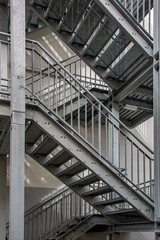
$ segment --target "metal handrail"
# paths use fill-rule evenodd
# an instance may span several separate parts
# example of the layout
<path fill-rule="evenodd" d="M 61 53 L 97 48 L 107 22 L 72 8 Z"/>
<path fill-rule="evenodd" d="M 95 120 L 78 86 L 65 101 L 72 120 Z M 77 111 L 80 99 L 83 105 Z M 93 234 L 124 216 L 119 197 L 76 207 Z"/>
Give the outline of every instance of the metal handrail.
<path fill-rule="evenodd" d="M 134 14 L 131 14 L 131 12 L 129 12 L 125 5 L 126 1 L 127 0 L 125 0 L 123 4 L 123 0 L 110 0 L 121 12 L 125 14 L 125 15 L 129 21 L 134 23 L 134 26 L 140 34 L 142 33 L 146 36 L 146 40 L 149 44 L 150 45 L 152 46 L 153 42 L 153 38 L 150 34 L 150 32 L 149 32 L 139 23 L 138 19 L 135 18 Z M 152 9 L 150 5 L 149 14 L 150 14 L 151 9 Z M 145 13 L 142 20 L 145 21 L 144 16 L 145 18 Z M 139 11 L 139 5 L 137 10 L 136 8 L 136 11 Z M 129 0 L 130 2 L 131 4 L 133 0 Z M 144 3 L 145 5 L 145 3 L 144 1 L 142 4 L 142 8 Z M 150 22 L 149 24 L 151 24 Z M 150 29 L 150 26 L 149 27 Z"/>
<path fill-rule="evenodd" d="M 46 200 L 38 204 L 25 212 L 25 240 L 32 239 L 47 239 L 55 236 L 61 231 L 62 231 L 73 223 L 74 220 L 78 218 L 78 222 L 83 221 L 83 217 L 89 216 L 93 214 L 98 214 L 98 211 L 97 211 L 85 201 L 81 199 L 78 195 L 66 187 L 55 193 L 50 197 Z M 9 223 L 7 223 L 6 226 L 7 232 L 9 227 Z M 75 205 L 78 201 L 78 203 L 75 209 Z M 52 221 L 54 217 L 54 222 Z M 7 233 L 7 237 L 8 235 L 10 233 Z"/>
<path fill-rule="evenodd" d="M 140 140 L 117 118 L 90 92 L 61 64 L 40 44 L 37 41 L 27 40 L 27 42 L 31 43 L 33 49 L 32 54 L 36 54 L 35 48 L 39 47 L 41 50 L 45 64 L 47 64 L 48 68 L 48 74 L 46 81 L 49 81 L 49 73 L 50 67 L 54 70 L 55 74 L 55 81 L 56 83 L 54 91 L 55 95 L 51 97 L 55 97 L 55 106 L 51 109 L 50 100 L 50 94 L 53 89 L 50 89 L 50 84 L 48 83 L 48 87 L 45 93 L 49 102 L 47 106 L 44 97 L 44 90 L 42 87 L 42 97 L 41 95 L 41 91 L 38 97 L 37 93 L 38 91 L 37 86 L 39 85 L 34 86 L 34 76 L 33 76 L 30 90 L 27 86 L 28 93 L 27 96 L 32 99 L 37 100 L 38 103 L 48 111 L 53 114 L 56 118 L 60 120 L 58 124 L 62 123 L 61 127 L 70 132 L 79 138 L 88 145 L 88 147 L 94 150 L 94 154 L 99 158 L 99 161 L 105 160 L 105 163 L 111 167 L 117 174 L 131 186 L 136 188 L 138 192 L 140 192 L 150 200 L 153 200 L 148 196 L 138 187 L 141 180 L 137 174 L 138 181 L 137 179 L 135 183 L 133 175 L 136 166 L 138 175 L 140 173 L 140 169 L 139 161 L 141 161 L 144 173 L 143 178 L 145 183 L 148 179 L 151 184 L 152 175 L 153 175 L 152 171 L 153 159 L 145 151 L 147 150 L 151 155 L 154 152 Z M 78 130 L 73 127 L 72 122 L 73 118 L 72 109 L 70 113 L 71 121 L 70 123 L 65 120 L 65 112 L 66 94 L 66 90 L 71 92 L 67 96 L 69 96 L 71 103 L 71 109 L 72 107 L 72 99 L 74 95 L 78 99 L 77 112 Z M 83 106 L 84 111 L 85 135 L 81 134 L 80 127 L 80 100 L 82 97 L 84 100 Z M 92 132 L 92 141 L 87 139 L 87 118 L 87 111 L 88 106 L 91 110 L 91 123 L 92 129 L 89 130 Z M 122 164 L 125 165 L 125 174 L 121 173 L 120 158 L 121 160 L 120 152 L 122 149 L 125 153 L 125 157 L 124 155 L 125 163 Z M 101 143 L 101 124 L 102 120 L 104 121 L 105 133 L 105 145 Z M 97 125 L 98 133 L 97 137 L 98 145 L 94 143 L 94 124 L 95 119 L 97 121 Z M 59 112 L 58 107 L 58 103 L 59 99 L 62 100 L 62 116 Z M 110 146 L 109 153 L 104 154 L 102 147 L 105 146 L 105 151 L 109 151 L 107 149 L 108 144 Z M 118 127 L 121 126 L 127 131 L 127 134 L 130 133 L 131 137 L 127 136 L 125 132 Z M 133 160 L 134 155 L 133 151 L 134 147 L 137 152 L 137 158 Z M 119 160 L 118 166 L 114 164 L 115 155 Z M 57 95 L 57 91 L 61 89 L 63 90 L 60 97 Z M 34 74 L 34 63 L 33 65 L 34 56 L 31 57 L 33 72 Z M 127 160 L 127 145 L 129 148 L 129 152 L 130 156 Z M 131 158 L 131 165 L 128 170 L 128 162 L 129 158 Z M 57 76 L 63 80 L 61 86 L 59 80 L 57 82 Z M 124 138 L 124 145 L 121 143 L 120 145 L 120 138 Z M 115 138 L 117 142 L 117 149 L 115 149 Z M 145 168 L 147 164 L 148 166 L 147 174 Z M 36 92 L 33 90 L 36 86 Z M 48 57 L 45 59 L 44 54 Z M 54 65 L 50 63 L 54 61 Z M 51 62 L 49 62 L 48 58 L 52 61 Z M 133 136 L 134 140 L 131 140 Z M 136 159 L 137 163 L 134 163 Z M 38 83 L 41 84 L 41 81 Z M 138 145 L 141 144 L 141 147 Z M 138 142 L 137 144 L 135 140 Z M 143 151 L 142 146 L 144 149 Z"/>
<path fill-rule="evenodd" d="M 127 184 L 130 183 L 132 187 L 136 188 L 133 190 L 138 189 L 136 190 L 150 201 L 153 202 L 153 199 L 142 191 L 139 187 L 139 184 L 137 185 L 132 181 L 124 174 L 122 173 L 120 169 L 119 169 L 107 159 L 106 159 L 104 155 L 100 155 L 102 156 L 99 156 L 99 161 L 103 164 L 107 163 L 111 168 L 112 170 L 116 171 L 116 173 L 121 177 L 124 181 L 125 179 Z M 54 117 L 55 117 L 61 122 L 65 125 L 60 127 L 67 131 L 68 131 L 69 135 L 71 133 L 63 126 L 67 126 L 65 127 L 70 128 L 70 125 L 66 122 L 52 110 L 40 100 L 37 96 L 38 95 L 33 94 L 34 100 L 34 101 L 36 100 L 40 105 L 40 106 L 45 108 L 45 110 L 51 114 L 52 113 Z M 71 128 L 72 134 L 74 133 L 89 146 L 97 153 L 97 158 L 99 153 L 98 151 L 94 146 L 87 141 L 86 140 L 83 136 L 78 135 L 78 133 L 75 129 Z M 32 95 L 32 91 L 29 88 L 25 88 L 31 93 Z M 146 153 L 145 155 L 151 160 L 152 160 Z M 151 182 L 153 180 L 151 180 L 147 182 Z M 104 159 L 105 161 L 105 162 L 103 161 Z M 128 136 L 127 138 L 129 139 Z M 30 99 L 32 99 L 31 97 Z"/>
<path fill-rule="evenodd" d="M 85 88 L 70 72 L 66 69 L 65 68 L 62 64 L 58 62 L 59 61 L 47 51 L 38 41 L 33 41 L 30 39 L 25 40 L 28 42 L 33 43 L 39 46 L 50 58 L 56 62 L 56 64 L 60 66 L 62 70 L 63 69 L 73 80 L 74 78 L 74 80 L 81 88 L 82 89 L 87 93 L 101 106 L 107 111 L 105 112 L 108 112 L 111 116 L 113 118 L 125 129 L 143 146 L 152 154 L 154 154 L 154 152 L 145 144 L 134 134 L 131 132 L 129 128 L 125 126 L 125 124 L 118 119 L 115 115 L 100 102 L 91 92 L 86 89 Z"/>

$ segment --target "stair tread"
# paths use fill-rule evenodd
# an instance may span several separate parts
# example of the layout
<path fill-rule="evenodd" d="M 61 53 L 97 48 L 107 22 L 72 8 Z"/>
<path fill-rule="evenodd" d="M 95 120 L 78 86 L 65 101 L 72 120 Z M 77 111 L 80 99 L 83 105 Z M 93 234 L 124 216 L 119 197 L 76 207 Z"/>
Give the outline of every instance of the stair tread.
<path fill-rule="evenodd" d="M 114 40 L 106 50 L 100 59 L 97 63 L 96 65 L 106 67 L 110 66 L 113 61 L 115 60 L 128 44 L 129 44 L 130 40 L 128 39 L 127 38 L 123 32 L 120 32 L 119 34 Z M 121 44 L 118 43 L 121 42 Z"/>
<path fill-rule="evenodd" d="M 137 211 L 133 208 L 128 208 L 126 209 L 122 209 L 114 211 L 112 211 L 104 214 L 108 216 L 111 215 L 118 215 L 116 214 L 120 215 L 122 214 L 125 215 L 131 215 L 129 214 L 133 215 L 135 213 L 137 215 L 139 215 Z"/>
<path fill-rule="evenodd" d="M 36 148 L 32 154 L 34 156 L 46 156 L 54 150 L 58 145 L 54 140 L 48 137 L 46 137 L 43 141 L 43 142 L 39 144 L 37 148 Z"/>
<path fill-rule="evenodd" d="M 72 158 L 72 155 L 69 153 L 64 149 L 63 149 L 57 153 L 54 157 L 49 160 L 50 161 L 45 164 L 46 166 L 49 165 L 60 166 L 67 162 L 68 161 Z"/>
<path fill-rule="evenodd" d="M 87 176 L 78 180 L 79 181 L 76 181 L 70 184 L 70 186 L 75 186 L 76 185 L 83 186 L 87 186 L 88 185 L 96 182 L 100 180 L 99 179 L 96 175 L 92 174 L 91 174 Z"/>
<path fill-rule="evenodd" d="M 74 164 L 62 171 L 58 174 L 59 177 L 63 175 L 69 176 L 73 176 L 81 172 L 87 168 L 84 166 L 84 165 L 79 162 L 78 162 Z"/>
<path fill-rule="evenodd" d="M 126 201 L 122 198 L 120 197 L 116 197 L 118 198 L 113 198 L 111 199 L 98 202 L 94 203 L 95 206 L 103 205 L 107 205 L 105 206 L 109 205 L 123 203 Z"/>
<path fill-rule="evenodd" d="M 91 0 L 81 0 L 80 2 L 78 1 L 73 1 L 73 2 L 69 10 L 66 15 L 62 25 L 60 30 L 73 32 L 74 28 L 76 27 L 82 16 L 84 12 L 90 1 Z M 72 19 L 74 19 L 74 23 L 73 21 Z M 79 9 L 78 11 L 76 10 Z"/>
<path fill-rule="evenodd" d="M 101 187 L 97 189 L 91 190 L 84 193 L 83 192 L 83 196 L 91 195 L 92 196 L 97 196 L 103 194 L 109 193 L 113 191 L 110 187 L 106 186 L 102 186 L 104 187 Z"/>
<path fill-rule="evenodd" d="M 117 26 L 114 21 L 110 18 L 109 17 L 106 23 L 101 30 L 94 40 L 88 47 L 87 51 L 86 52 L 87 55 L 95 56 L 96 57 L 101 50 L 102 50 L 105 45 L 111 38 L 113 34 L 117 28 Z"/>
<path fill-rule="evenodd" d="M 75 42 L 79 42 L 79 41 L 83 43 L 84 44 L 86 43 L 93 32 L 97 26 L 101 21 L 104 15 L 103 11 L 99 8 L 97 4 L 94 4 L 89 10 L 87 17 L 82 22 L 76 35 L 76 36 L 73 41 Z M 88 28 L 88 23 L 92 23 L 90 22 L 95 23 L 90 25 L 90 28 Z M 98 11 L 98 15 L 97 13 Z"/>
<path fill-rule="evenodd" d="M 37 127 L 34 123 L 31 123 L 28 127 L 25 133 L 25 143 L 30 145 L 34 145 L 40 137 L 42 134 L 43 133 L 41 129 Z"/>
<path fill-rule="evenodd" d="M 136 46 L 133 46 L 122 58 L 113 68 L 107 75 L 108 76 L 115 78 L 117 78 L 123 75 L 127 69 L 129 69 L 136 60 L 138 60 L 138 59 L 142 54 Z"/>

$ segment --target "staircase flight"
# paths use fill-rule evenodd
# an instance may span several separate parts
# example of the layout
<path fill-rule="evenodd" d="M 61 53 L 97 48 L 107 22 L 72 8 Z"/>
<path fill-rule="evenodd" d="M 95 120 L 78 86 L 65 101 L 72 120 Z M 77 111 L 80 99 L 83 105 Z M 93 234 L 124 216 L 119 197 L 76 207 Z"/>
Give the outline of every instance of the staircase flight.
<path fill-rule="evenodd" d="M 92 206 L 112 223 L 116 224 L 121 223 L 127 223 L 153 221 L 154 217 L 153 183 L 154 179 L 153 171 L 154 167 L 153 152 L 142 142 L 118 119 L 87 89 L 61 64 L 43 47 L 36 41 L 27 40 L 27 44 L 26 51 L 30 51 L 29 57 L 31 66 L 32 78 L 28 78 L 28 71 L 26 71 L 26 132 L 25 136 L 26 148 L 26 153 L 44 167 Z M 10 100 L 9 83 L 6 91 L 2 92 L 3 102 Z M 8 139 L 8 133 L 4 130 L 3 134 L 4 138 L 0 148 L 0 152 L 4 150 L 3 145 Z M 37 75 L 36 63 L 40 64 L 40 70 Z M 72 108 L 76 98 L 77 107 Z M 70 107 L 70 111 L 66 111 L 66 105 Z M 83 98 L 83 105 L 80 104 Z M 61 111 L 59 113 L 59 107 L 61 107 Z M 8 143 L 6 153 L 9 147 Z"/>
<path fill-rule="evenodd" d="M 148 13 L 150 17 L 150 9 L 153 4 L 152 2 L 149 7 L 147 1 L 139 1 L 139 5 L 129 1 L 126 2 L 117 0 L 107 0 L 55 1 L 28 0 L 27 3 L 31 10 L 48 26 L 98 75 L 113 91 L 112 98 L 107 102 L 108 106 L 113 101 L 120 103 L 120 119 L 129 127 L 134 127 L 153 115 L 153 75 L 152 71 L 153 63 L 153 39 L 143 28 L 138 21 L 144 21 Z M 126 102 L 136 107 L 135 112 L 127 110 L 125 107 Z M 126 10 L 129 9 L 133 16 Z M 151 94 L 147 94 L 149 90 Z"/>

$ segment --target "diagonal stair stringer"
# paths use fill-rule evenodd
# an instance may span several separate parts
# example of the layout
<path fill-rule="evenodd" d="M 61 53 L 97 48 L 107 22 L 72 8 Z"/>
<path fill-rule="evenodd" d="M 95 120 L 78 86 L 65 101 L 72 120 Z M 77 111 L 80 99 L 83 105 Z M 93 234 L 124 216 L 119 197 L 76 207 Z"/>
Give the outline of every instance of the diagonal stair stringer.
<path fill-rule="evenodd" d="M 97 156 L 86 146 L 72 135 L 61 125 L 54 119 L 49 115 L 43 111 L 40 107 L 35 107 L 37 108 L 27 110 L 26 114 L 26 118 L 32 121 L 40 128 L 51 138 L 70 153 L 74 157 L 88 169 L 90 169 L 98 178 L 103 180 L 109 187 L 124 199 L 138 211 L 144 217 L 149 220 L 153 220 L 153 207 L 151 202 L 149 202 L 139 194 L 130 186 L 122 180 L 110 166 L 103 159 L 99 159 L 98 154 Z M 58 169 L 51 166 L 47 169 L 56 176 L 58 177 Z M 84 194 L 83 193 L 83 188 L 76 189 L 77 185 L 76 187 L 69 187 L 74 191 L 80 195 Z M 72 178 L 65 177 L 63 180 L 64 183 L 69 186 L 72 182 Z M 110 211 L 110 207 L 105 207 L 105 212 Z M 104 208 L 101 212 L 105 215 Z M 94 205 L 93 201 L 92 203 L 93 207 Z"/>

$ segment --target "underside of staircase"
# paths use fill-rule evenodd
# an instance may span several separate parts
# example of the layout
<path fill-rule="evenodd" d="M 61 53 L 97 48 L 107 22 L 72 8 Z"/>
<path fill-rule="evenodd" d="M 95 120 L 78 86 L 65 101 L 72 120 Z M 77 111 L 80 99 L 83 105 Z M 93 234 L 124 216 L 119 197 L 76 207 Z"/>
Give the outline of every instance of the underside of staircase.
<path fill-rule="evenodd" d="M 37 16 L 38 21 L 48 26 L 89 66 L 111 87 L 112 93 L 106 101 L 105 106 L 111 106 L 113 101 L 119 104 L 119 108 L 120 120 L 129 127 L 134 127 L 151 117 L 153 114 L 153 75 L 152 71 L 153 61 L 153 39 L 141 26 L 118 1 L 109 0 L 57 1 L 27 0 L 28 14 L 30 13 L 30 22 L 28 19 L 28 28 L 32 25 L 32 21 Z M 146 16 L 149 8 L 146 0 Z M 142 12 L 140 11 L 139 18 L 142 19 Z M 131 109 L 127 108 L 126 105 L 131 105 Z M 35 27 L 41 25 L 35 24 Z M 151 0 L 151 5 L 154 3 Z"/>
<path fill-rule="evenodd" d="M 115 168 L 102 158 L 97 155 L 88 147 L 83 144 L 80 139 L 75 138 L 74 134 L 70 132 L 58 122 L 55 117 L 45 112 L 38 104 L 35 100 L 35 104 L 27 104 L 26 109 L 26 132 L 25 136 L 26 148 L 26 153 L 44 167 L 76 193 L 100 212 L 103 216 L 107 218 L 109 222 L 116 225 L 120 224 L 153 222 L 153 203 L 139 193 L 121 178 Z M 9 135 L 7 129 L 8 124 L 5 123 L 9 121 L 9 106 L 7 102 L 2 105 L 2 111 L 5 115 L 1 115 L 1 123 L 3 123 L 6 130 L 4 132 L 5 143 L 8 142 L 8 144 L 6 145 L 1 144 L 0 153 L 5 154 L 9 153 Z"/>
<path fill-rule="evenodd" d="M 105 231 L 132 228 L 137 225 L 142 230 L 146 226 L 154 228 L 154 198 L 153 194 L 154 178 L 154 152 L 129 130 L 149 118 L 153 115 L 153 39 L 123 6 L 123 1 L 112 0 L 26 0 L 26 31 L 34 26 L 34 30 L 44 26 L 50 27 L 77 55 L 81 59 L 107 84 L 107 89 L 87 88 L 69 71 L 60 63 L 38 42 L 27 39 L 26 42 L 30 71 L 26 67 L 25 112 L 25 152 L 33 159 L 52 174 L 97 211 L 98 215 L 79 216 L 73 219 L 69 226 L 66 222 L 66 229 L 56 227 L 55 234 L 46 232 L 43 239 L 76 239 L 83 233 L 95 228 L 100 224 Z M 10 107 L 11 101 L 9 80 L 5 91 L 1 93 L 0 128 L 0 155 L 6 155 L 10 153 Z M 114 102 L 119 106 L 119 119 L 110 110 Z M 39 70 L 35 70 L 36 60 L 40 65 Z M 5 44 L 10 46 L 10 42 L 6 40 Z M 140 20 L 143 14 L 139 11 Z M 146 16 L 148 12 L 146 3 Z M 134 107 L 129 110 L 128 106 Z M 154 1 L 150 1 L 151 6 Z"/>

